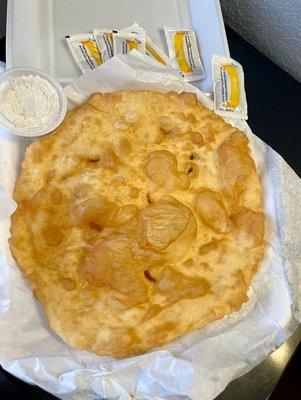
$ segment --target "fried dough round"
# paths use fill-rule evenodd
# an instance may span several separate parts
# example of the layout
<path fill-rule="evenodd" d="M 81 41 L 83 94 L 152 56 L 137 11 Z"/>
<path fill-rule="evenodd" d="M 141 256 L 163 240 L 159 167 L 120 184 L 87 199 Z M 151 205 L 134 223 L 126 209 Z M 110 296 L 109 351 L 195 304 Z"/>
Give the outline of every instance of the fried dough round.
<path fill-rule="evenodd" d="M 50 136 L 36 141 L 28 147 L 14 194 L 18 207 L 12 218 L 12 234 L 10 248 L 20 268 L 33 286 L 35 296 L 42 302 L 49 320 L 50 327 L 71 346 L 119 358 L 142 353 L 156 346 L 163 345 L 184 334 L 202 327 L 240 308 L 247 299 L 248 288 L 263 256 L 264 248 L 264 216 L 261 210 L 261 191 L 259 181 L 246 136 L 200 103 L 194 94 L 188 93 L 145 91 L 125 91 L 103 94 L 95 93 L 81 106 L 69 113 L 61 126 Z"/>

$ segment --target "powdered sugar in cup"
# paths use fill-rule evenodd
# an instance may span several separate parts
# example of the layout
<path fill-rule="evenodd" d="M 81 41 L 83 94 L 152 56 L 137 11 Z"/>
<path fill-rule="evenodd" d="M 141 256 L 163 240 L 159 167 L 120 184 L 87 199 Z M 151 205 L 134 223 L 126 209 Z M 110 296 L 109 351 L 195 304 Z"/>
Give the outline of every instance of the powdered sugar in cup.
<path fill-rule="evenodd" d="M 13 68 L 0 73 L 0 125 L 12 133 L 24 137 L 33 137 L 45 135 L 55 129 L 64 119 L 67 109 L 67 99 L 60 84 L 53 78 L 35 69 L 23 68 Z"/>

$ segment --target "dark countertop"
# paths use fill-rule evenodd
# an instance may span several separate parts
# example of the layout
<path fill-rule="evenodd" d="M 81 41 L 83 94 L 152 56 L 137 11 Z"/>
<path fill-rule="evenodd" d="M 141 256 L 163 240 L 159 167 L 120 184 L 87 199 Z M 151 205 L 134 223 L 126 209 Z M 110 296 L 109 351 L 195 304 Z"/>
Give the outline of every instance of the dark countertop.
<path fill-rule="evenodd" d="M 253 132 L 277 151 L 297 173 L 301 175 L 300 147 L 301 141 L 300 123 L 301 85 L 228 28 L 227 33 L 231 56 L 243 65 L 245 74 L 245 82 L 249 111 L 249 124 Z M 301 391 L 300 370 L 301 349 L 299 344 L 301 337 L 301 327 L 290 340 L 273 353 L 262 363 L 247 374 L 231 383 L 222 394 L 218 396 L 218 400 L 277 400 L 297 400 L 297 393 Z M 0 369 L 0 392 L 4 400 L 55 399 L 51 395 L 36 387 L 28 385 Z M 5 60 L 5 39 L 0 39 L 0 60 Z"/>

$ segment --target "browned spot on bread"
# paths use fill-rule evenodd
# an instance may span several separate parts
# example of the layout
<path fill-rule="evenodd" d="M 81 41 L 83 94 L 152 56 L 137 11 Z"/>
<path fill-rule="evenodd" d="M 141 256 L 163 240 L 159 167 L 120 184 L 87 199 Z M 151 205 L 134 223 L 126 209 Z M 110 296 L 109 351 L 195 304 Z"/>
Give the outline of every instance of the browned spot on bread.
<path fill-rule="evenodd" d="M 64 238 L 64 234 L 57 228 L 54 226 L 51 225 L 47 225 L 43 227 L 42 232 L 41 232 L 44 239 L 49 246 L 58 246 L 62 242 Z"/>

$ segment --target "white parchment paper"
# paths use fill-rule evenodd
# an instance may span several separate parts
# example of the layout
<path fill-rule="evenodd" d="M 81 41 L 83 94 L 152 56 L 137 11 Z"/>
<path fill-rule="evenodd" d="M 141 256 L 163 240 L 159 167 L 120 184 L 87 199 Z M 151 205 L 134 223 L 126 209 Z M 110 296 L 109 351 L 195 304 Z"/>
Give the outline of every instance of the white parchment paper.
<path fill-rule="evenodd" d="M 212 324 L 206 328 L 186 335 L 168 345 L 144 355 L 117 361 L 108 357 L 100 357 L 85 351 L 78 351 L 69 347 L 53 332 L 48 328 L 47 319 L 39 303 L 34 299 L 31 289 L 20 273 L 10 253 L 7 241 L 9 237 L 10 221 L 9 216 L 15 206 L 11 194 L 25 149 L 29 142 L 14 137 L 2 130 L 0 134 L 0 333 L 0 360 L 2 367 L 25 381 L 37 384 L 62 399 L 120 399 L 176 400 L 180 399 L 207 400 L 215 398 L 231 380 L 247 372 L 267 356 L 270 352 L 288 339 L 295 329 L 300 318 L 301 292 L 300 232 L 301 220 L 300 210 L 301 190 L 300 180 L 280 156 L 253 134 L 245 122 L 230 121 L 248 134 L 262 184 L 265 211 L 267 218 L 267 244 L 266 255 L 249 291 L 250 299 L 240 311 Z M 194 91 L 206 106 L 212 107 L 212 101 L 194 87 L 180 79 L 172 71 L 153 63 L 135 51 L 125 56 L 116 56 L 100 67 L 81 77 L 65 88 L 70 107 L 80 104 L 94 91 L 106 92 L 123 89 L 151 89 L 167 91 Z"/>

